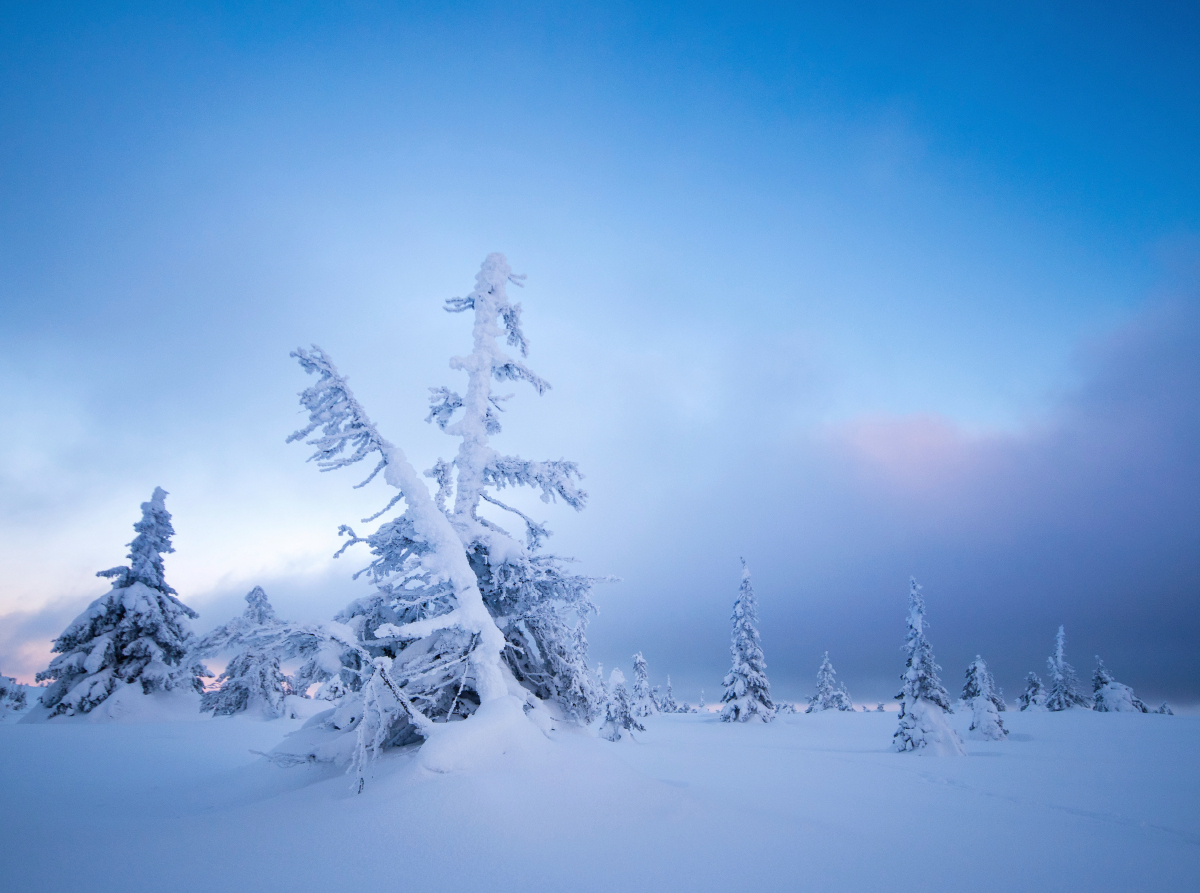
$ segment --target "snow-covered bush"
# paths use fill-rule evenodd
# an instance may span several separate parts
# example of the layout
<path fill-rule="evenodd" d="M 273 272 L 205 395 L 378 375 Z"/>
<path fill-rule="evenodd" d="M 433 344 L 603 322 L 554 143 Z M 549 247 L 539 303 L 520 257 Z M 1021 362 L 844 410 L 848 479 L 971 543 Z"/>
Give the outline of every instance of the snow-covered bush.
<path fill-rule="evenodd" d="M 775 701 L 774 706 L 776 715 L 795 714 L 799 712 L 799 711 L 796 705 L 790 702 Z"/>
<path fill-rule="evenodd" d="M 747 721 L 752 718 L 768 723 L 774 716 L 774 707 L 770 697 L 765 661 L 757 628 L 757 604 L 746 562 L 742 558 L 742 578 L 738 597 L 735 602 L 731 618 L 733 623 L 731 649 L 732 665 L 723 682 L 724 688 L 721 716 L 722 721 Z"/>
<path fill-rule="evenodd" d="M 1044 704 L 1048 710 L 1056 712 L 1075 707 L 1091 707 L 1091 701 L 1079 682 L 1074 669 L 1065 659 L 1065 633 L 1064 628 L 1061 624 L 1056 637 L 1055 651 L 1047 660 L 1050 680 L 1046 693 Z"/>
<path fill-rule="evenodd" d="M 52 644 L 56 656 L 47 670 L 37 674 L 38 681 L 52 680 L 40 700 L 52 716 L 88 713 L 124 684 L 139 683 L 143 693 L 180 689 L 202 692 L 201 676 L 208 675 L 204 668 L 187 660 L 192 637 L 189 621 L 199 615 L 181 602 L 164 578 L 162 554 L 173 552 L 171 516 L 165 508 L 166 491 L 156 488 L 150 501 L 142 504 L 142 517 L 134 526 L 137 535 L 130 544 L 129 565 L 98 572 L 97 576 L 113 579 L 111 592 L 91 603 Z"/>
<path fill-rule="evenodd" d="M 562 559 L 538 552 L 551 531 L 492 494 L 507 487 L 524 486 L 538 490 L 544 503 L 560 500 L 579 511 L 587 501 L 576 465 L 568 461 L 529 461 L 494 451 L 488 439 L 501 431 L 500 415 L 509 396 L 492 394 L 492 381 L 526 381 L 541 395 L 550 385 L 496 344 L 501 336 L 524 356 L 529 345 L 520 327 L 521 308 L 507 299 L 506 284 L 520 284 L 501 254 L 486 257 L 469 296 L 446 301 L 447 312 L 473 311 L 473 350 L 469 356 L 452 358 L 450 365 L 468 376 L 465 396 L 443 387 L 432 389 L 430 421 L 460 442 L 453 462 L 439 461 L 426 473 L 439 487 L 433 496 L 400 449 L 382 437 L 328 356 L 317 347 L 292 353 L 306 371 L 319 379 L 300 395 L 310 421 L 288 439 L 309 442 L 320 471 L 342 469 L 372 456 L 375 466 L 361 486 L 379 475 L 398 492 L 382 510 L 366 522 L 381 517 L 403 500 L 404 511 L 364 537 L 343 525 L 349 546 L 365 542 L 373 558 L 364 572 L 377 589 L 337 615 L 372 661 L 343 682 L 356 691 L 372 678 L 378 691 L 394 686 L 403 699 L 388 695 L 397 704 L 411 704 L 420 718 L 393 711 L 395 722 L 414 726 L 470 716 L 481 703 L 524 689 L 526 699 L 547 704 L 562 717 L 582 724 L 593 720 L 604 704 L 587 664 L 586 624 L 594 610 L 589 595 L 595 579 L 566 572 Z M 515 515 L 525 527 L 524 544 L 478 511 L 488 505 Z M 375 736 L 384 744 L 407 735 L 404 729 L 387 729 Z M 391 662 L 384 672 L 377 658 Z"/>
<path fill-rule="evenodd" d="M 1147 706 L 1135 696 L 1131 688 L 1116 681 L 1104 665 L 1100 657 L 1096 656 L 1097 666 L 1093 676 L 1093 709 L 1099 712 L 1132 712 L 1149 713 Z"/>
<path fill-rule="evenodd" d="M 837 684 L 835 679 L 836 673 L 826 651 L 818 671 L 816 693 L 809 699 L 806 713 L 835 709 L 842 711 L 854 711 L 854 706 L 843 684 Z"/>
<path fill-rule="evenodd" d="M 972 720 L 969 730 L 975 737 L 985 740 L 1003 740 L 1008 734 L 999 716 L 999 712 L 1003 705 L 1003 700 L 995 687 L 993 679 L 982 657 L 977 655 L 976 659 L 968 667 L 962 697 L 972 711 Z"/>
<path fill-rule="evenodd" d="M 27 705 L 27 700 L 25 688 L 17 682 L 15 678 L 0 675 L 0 719 L 25 709 Z"/>
<path fill-rule="evenodd" d="M 1154 711 L 1154 713 L 1164 715 L 1174 715 L 1172 710 L 1168 703 L 1164 701 L 1158 709 Z"/>
<path fill-rule="evenodd" d="M 885 706 L 884 702 L 878 702 L 875 712 L 885 712 Z"/>
<path fill-rule="evenodd" d="M 634 663 L 634 680 L 632 692 L 631 707 L 634 716 L 640 719 L 657 714 L 660 710 L 654 698 L 649 685 L 647 665 L 642 652 L 633 655 Z"/>
<path fill-rule="evenodd" d="M 644 727 L 633 713 L 629 694 L 626 688 L 624 675 L 619 669 L 614 668 L 608 681 L 608 697 L 605 709 L 605 716 L 599 732 L 601 737 L 614 742 L 621 740 L 625 732 L 645 731 Z"/>
<path fill-rule="evenodd" d="M 1027 673 L 1025 689 L 1018 698 L 1021 711 L 1044 709 L 1046 693 L 1042 682 L 1035 672 Z"/>
<path fill-rule="evenodd" d="M 951 711 L 950 699 L 937 674 L 938 667 L 925 634 L 925 604 L 920 585 L 910 578 L 909 607 L 905 648 L 908 656 L 901 690 L 895 698 L 901 702 L 899 727 L 894 734 L 893 747 L 900 752 L 928 749 L 932 753 L 952 755 L 965 754 L 960 738 L 944 717 Z"/>

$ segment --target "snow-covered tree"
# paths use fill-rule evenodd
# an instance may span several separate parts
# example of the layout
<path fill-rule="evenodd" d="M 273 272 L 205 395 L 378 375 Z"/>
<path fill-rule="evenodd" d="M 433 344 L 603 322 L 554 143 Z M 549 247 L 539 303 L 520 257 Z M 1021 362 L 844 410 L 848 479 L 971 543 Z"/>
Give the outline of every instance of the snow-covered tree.
<path fill-rule="evenodd" d="M 663 713 L 671 714 L 685 712 L 674 698 L 671 680 L 668 674 L 665 693 L 660 701 L 660 707 Z"/>
<path fill-rule="evenodd" d="M 582 723 L 592 720 L 604 704 L 587 664 L 586 624 L 594 610 L 589 595 L 595 579 L 566 572 L 563 559 L 538 552 L 550 532 L 544 525 L 493 495 L 506 487 L 532 487 L 546 503 L 560 500 L 581 511 L 587 496 L 575 483 L 582 475 L 570 461 L 531 461 L 494 451 L 488 439 L 501 431 L 500 415 L 509 396 L 493 394 L 492 382 L 525 381 L 541 395 L 550 386 L 517 359 L 503 352 L 496 341 L 502 337 L 524 357 L 529 346 L 520 324 L 521 308 L 507 299 L 506 285 L 520 283 L 501 254 L 486 257 L 470 295 L 445 302 L 448 312 L 473 311 L 473 351 L 466 357 L 452 357 L 450 367 L 468 375 L 465 396 L 444 387 L 433 389 L 428 420 L 460 441 L 454 461 L 439 461 L 425 474 L 438 485 L 432 495 L 399 448 L 384 439 L 328 356 L 317 347 L 293 352 L 303 368 L 319 380 L 300 395 L 310 422 L 288 439 L 309 442 L 320 471 L 344 468 L 371 457 L 376 466 L 360 487 L 378 475 L 397 492 L 384 509 L 363 523 L 382 517 L 403 500 L 405 510 L 362 538 L 345 525 L 346 547 L 365 542 L 373 559 L 364 571 L 377 590 L 352 604 L 335 619 L 350 629 L 371 660 L 348 685 L 356 690 L 383 671 L 377 658 L 388 658 L 387 679 L 427 720 L 438 722 L 470 716 L 480 703 L 524 689 L 529 703 L 544 702 L 562 717 Z M 523 544 L 479 511 L 489 506 L 516 515 L 526 530 Z M 418 718 L 396 715 L 400 724 L 422 726 Z M 398 729 L 381 733 L 385 743 L 403 735 Z"/>
<path fill-rule="evenodd" d="M 769 682 L 766 675 L 766 665 L 757 628 L 757 604 L 746 562 L 742 558 L 742 578 L 738 597 L 734 604 L 732 615 L 733 626 L 731 648 L 732 666 L 724 681 L 723 706 L 721 714 L 722 721 L 747 721 L 753 718 L 767 723 L 774 717 L 774 707 L 769 694 Z"/>
<path fill-rule="evenodd" d="M 267 715 L 282 715 L 283 695 L 290 693 L 305 696 L 309 685 L 321 683 L 321 698 L 332 700 L 358 689 L 373 671 L 372 658 L 355 640 L 353 632 L 338 623 L 316 624 L 291 622 L 279 618 L 262 587 L 255 586 L 245 597 L 247 606 L 243 613 L 200 638 L 192 649 L 195 657 L 208 658 L 221 653 L 235 654 L 221 680 L 222 691 L 226 684 L 234 684 L 228 699 L 219 699 L 214 692 L 206 692 L 206 705 L 250 705 L 249 701 L 235 693 L 245 685 L 256 686 L 257 682 L 234 683 L 239 676 L 246 673 L 276 688 L 269 694 L 263 691 L 257 700 L 270 705 L 261 709 Z M 280 662 L 295 659 L 303 661 L 294 678 L 274 674 Z"/>
<path fill-rule="evenodd" d="M 8 715 L 24 710 L 27 705 L 27 700 L 25 688 L 17 682 L 15 678 L 0 675 L 0 720 Z"/>
<path fill-rule="evenodd" d="M 1003 700 L 995 690 L 994 681 L 982 657 L 977 655 L 976 659 L 968 666 L 962 698 L 972 711 L 973 717 L 969 730 L 975 737 L 985 740 L 1001 740 L 1009 734 L 1000 720 L 998 703 L 1003 705 Z"/>
<path fill-rule="evenodd" d="M 896 698 L 901 702 L 900 720 L 892 745 L 900 752 L 927 749 L 946 754 L 961 754 L 965 752 L 958 736 L 945 719 L 945 714 L 951 712 L 950 698 L 937 674 L 938 668 L 931 647 L 925 635 L 925 603 L 921 592 L 922 588 L 914 579 L 910 579 L 909 606 L 905 647 L 908 655 L 905 672 L 902 676 L 903 686 Z"/>
<path fill-rule="evenodd" d="M 633 656 L 634 662 L 634 680 L 632 692 L 631 708 L 634 716 L 640 719 L 657 714 L 659 709 L 652 696 L 649 684 L 647 665 L 642 653 L 638 652 Z"/>
<path fill-rule="evenodd" d="M 968 667 L 966 673 L 966 679 L 961 697 L 963 701 L 969 703 L 982 692 L 985 692 L 990 701 L 998 712 L 1004 712 L 1007 708 L 1002 695 L 1002 691 L 996 684 L 994 678 L 981 658 L 978 654 L 976 658 Z"/>
<path fill-rule="evenodd" d="M 1021 711 L 1044 708 L 1046 693 L 1042 682 L 1036 673 L 1031 672 L 1027 674 L 1025 689 L 1018 698 Z"/>
<path fill-rule="evenodd" d="M 1174 715 L 1172 710 L 1168 703 L 1164 701 L 1158 709 L 1154 711 L 1156 714 L 1167 715 Z"/>
<path fill-rule="evenodd" d="M 1136 697 L 1130 687 L 1115 681 L 1111 673 L 1107 670 L 1099 656 L 1096 656 L 1097 666 L 1093 676 L 1093 709 L 1099 712 L 1135 712 L 1146 713 L 1150 712 L 1146 705 Z"/>
<path fill-rule="evenodd" d="M 1045 698 L 1045 705 L 1048 710 L 1057 712 L 1078 706 L 1083 707 L 1091 707 L 1091 701 L 1080 684 L 1074 669 L 1065 659 L 1065 632 L 1061 624 L 1057 634 L 1054 654 L 1047 659 L 1050 679 Z"/>
<path fill-rule="evenodd" d="M 284 714 L 284 698 L 291 688 L 280 668 L 279 659 L 272 654 L 256 651 L 245 651 L 235 655 L 218 678 L 219 688 L 204 692 L 201 698 L 201 711 L 210 711 L 217 715 L 230 715 L 243 712 L 259 713 L 266 718 L 278 718 Z"/>
<path fill-rule="evenodd" d="M 620 741 L 625 732 L 646 731 L 633 712 L 630 697 L 625 685 L 624 675 L 618 668 L 614 668 L 609 678 L 607 687 L 609 692 L 604 719 L 600 729 L 600 736 L 612 742 Z"/>
<path fill-rule="evenodd" d="M 875 712 L 885 712 L 885 706 L 884 702 L 878 702 Z"/>
<path fill-rule="evenodd" d="M 799 712 L 796 705 L 790 702 L 775 701 L 774 704 L 776 715 L 789 714 L 795 714 Z"/>
<path fill-rule="evenodd" d="M 39 681 L 53 681 L 39 700 L 55 716 L 90 712 L 122 685 L 138 683 L 143 693 L 181 689 L 199 692 L 203 688 L 201 677 L 208 672 L 187 660 L 192 637 L 189 620 L 199 616 L 177 598 L 177 593 L 165 582 L 162 555 L 174 551 L 170 543 L 174 532 L 165 504 L 166 491 L 156 487 L 150 501 L 142 504 L 142 517 L 134 526 L 137 535 L 130 544 L 129 565 L 98 572 L 97 576 L 114 580 L 110 592 L 95 601 L 66 628 L 53 644 L 54 657 L 48 669 L 36 675 Z"/>
<path fill-rule="evenodd" d="M 835 679 L 836 673 L 826 651 L 818 671 L 816 693 L 809 699 L 806 713 L 835 709 L 842 711 L 854 711 L 854 705 L 843 684 L 838 684 Z"/>

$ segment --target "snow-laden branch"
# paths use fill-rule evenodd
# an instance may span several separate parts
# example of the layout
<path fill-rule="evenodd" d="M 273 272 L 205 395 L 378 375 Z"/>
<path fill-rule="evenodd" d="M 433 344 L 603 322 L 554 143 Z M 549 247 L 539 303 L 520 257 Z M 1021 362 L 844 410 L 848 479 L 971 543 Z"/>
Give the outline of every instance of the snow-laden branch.
<path fill-rule="evenodd" d="M 560 498 L 577 511 L 585 506 L 587 493 L 575 485 L 574 481 L 583 478 L 576 463 L 565 460 L 539 462 L 524 460 L 517 456 L 495 456 L 483 467 L 484 482 L 499 489 L 509 486 L 526 486 L 541 490 L 541 501 L 548 503 Z"/>

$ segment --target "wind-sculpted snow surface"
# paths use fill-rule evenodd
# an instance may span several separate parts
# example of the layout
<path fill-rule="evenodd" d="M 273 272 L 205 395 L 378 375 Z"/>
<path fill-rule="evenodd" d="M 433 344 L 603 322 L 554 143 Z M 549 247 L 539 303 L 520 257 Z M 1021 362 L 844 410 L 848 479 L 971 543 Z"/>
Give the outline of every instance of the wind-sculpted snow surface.
<path fill-rule="evenodd" d="M 896 714 L 829 712 L 781 716 L 771 723 L 721 723 L 715 714 L 650 716 L 635 742 L 616 746 L 565 727 L 546 735 L 523 719 L 520 697 L 491 701 L 469 722 L 439 724 L 424 747 L 386 751 L 370 765 L 371 781 L 360 796 L 349 796 L 342 772 L 316 763 L 282 771 L 249 751 L 270 751 L 300 720 L 255 721 L 239 716 L 212 719 L 193 711 L 189 722 L 0 725 L 0 840 L 5 841 L 4 888 L 22 893 L 126 893 L 167 887 L 174 893 L 292 893 L 304 890 L 460 890 L 469 893 L 559 890 L 585 893 L 686 891 L 690 893 L 919 890 L 925 893 L 1048 893 L 1194 890 L 1200 831 L 1199 717 L 1073 711 L 1006 713 L 1007 741 L 973 741 L 966 759 L 916 758 L 887 749 Z M 736 829 L 737 859 L 724 857 L 731 826 Z M 963 734 L 970 716 L 941 714 Z"/>

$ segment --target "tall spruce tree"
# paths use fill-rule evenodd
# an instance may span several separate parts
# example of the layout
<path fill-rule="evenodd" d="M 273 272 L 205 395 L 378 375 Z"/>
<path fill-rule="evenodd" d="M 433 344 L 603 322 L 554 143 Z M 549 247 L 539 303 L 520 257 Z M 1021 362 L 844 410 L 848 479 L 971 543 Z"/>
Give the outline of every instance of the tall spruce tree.
<path fill-rule="evenodd" d="M 1056 712 L 1075 707 L 1091 707 L 1091 700 L 1082 687 L 1072 666 L 1065 660 L 1065 635 L 1064 626 L 1060 625 L 1055 641 L 1055 651 L 1047 660 L 1049 672 L 1049 684 L 1046 692 L 1045 705 L 1048 710 Z"/>
<path fill-rule="evenodd" d="M 952 711 L 949 696 L 937 674 L 938 668 L 931 647 L 925 635 L 925 602 L 921 593 L 922 587 L 910 577 L 909 606 L 905 647 L 907 653 L 906 672 L 902 675 L 903 687 L 895 698 L 901 702 L 900 721 L 893 739 L 893 747 L 900 752 L 921 750 L 929 748 L 941 753 L 952 754 L 965 754 L 957 734 L 943 716 Z"/>
<path fill-rule="evenodd" d="M 725 722 L 757 720 L 769 723 L 774 717 L 774 706 L 770 697 L 765 661 L 757 628 L 757 604 L 746 562 L 742 558 L 742 581 L 732 614 L 731 670 L 724 679 L 721 718 Z"/>
<path fill-rule="evenodd" d="M 665 694 L 661 701 L 661 705 L 662 712 L 670 714 L 684 712 L 674 698 L 672 685 L 670 676 L 668 674 Z"/>
<path fill-rule="evenodd" d="M 162 555 L 175 551 L 170 543 L 174 532 L 165 503 L 166 491 L 156 487 L 149 502 L 141 504 L 142 518 L 133 526 L 137 534 L 129 546 L 130 565 L 108 569 L 96 575 L 113 580 L 111 592 L 92 602 L 54 642 L 53 651 L 58 655 L 36 679 L 52 682 L 40 699 L 52 716 L 88 713 L 114 693 L 120 685 L 137 683 L 144 694 L 179 689 L 202 692 L 204 668 L 187 660 L 192 637 L 189 620 L 199 616 L 177 598 L 177 593 L 165 582 Z"/>

